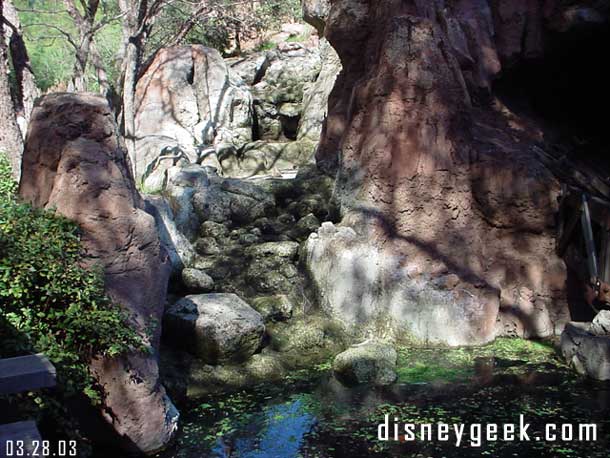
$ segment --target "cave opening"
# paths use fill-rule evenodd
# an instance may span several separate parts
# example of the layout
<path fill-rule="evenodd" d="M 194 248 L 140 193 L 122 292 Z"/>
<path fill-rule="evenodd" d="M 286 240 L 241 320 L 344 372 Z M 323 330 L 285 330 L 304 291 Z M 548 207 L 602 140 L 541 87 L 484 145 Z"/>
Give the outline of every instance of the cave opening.
<path fill-rule="evenodd" d="M 610 81 L 606 69 L 610 46 L 610 23 L 581 25 L 566 32 L 549 33 L 544 54 L 541 58 L 523 60 L 506 70 L 494 85 L 494 91 L 512 111 L 531 116 L 540 121 L 554 133 L 551 141 L 566 145 L 571 159 L 585 162 L 604 172 L 604 177 L 610 176 L 610 142 L 608 134 L 608 110 L 610 106 Z"/>

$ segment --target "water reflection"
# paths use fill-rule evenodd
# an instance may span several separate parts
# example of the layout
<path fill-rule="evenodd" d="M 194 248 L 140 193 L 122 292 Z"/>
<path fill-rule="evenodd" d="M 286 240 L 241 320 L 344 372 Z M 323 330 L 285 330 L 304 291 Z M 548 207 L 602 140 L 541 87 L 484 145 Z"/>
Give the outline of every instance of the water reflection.
<path fill-rule="evenodd" d="M 473 360 L 468 377 L 458 380 L 432 380 L 425 382 L 397 383 L 388 387 L 345 387 L 328 373 L 296 384 L 281 386 L 266 386 L 247 392 L 208 399 L 184 414 L 184 431 L 174 449 L 163 454 L 160 458 L 368 458 L 410 456 L 461 458 L 487 456 L 502 458 L 521 456 L 582 458 L 607 458 L 610 454 L 610 385 L 584 380 L 566 367 L 553 362 L 533 363 L 518 359 L 485 358 Z M 474 423 L 513 423 L 523 414 L 531 421 L 533 430 L 541 430 L 545 423 L 598 423 L 600 440 L 594 443 L 486 443 L 475 449 L 436 443 L 380 443 L 376 441 L 376 425 L 385 413 L 413 422 Z"/>
<path fill-rule="evenodd" d="M 263 414 L 247 425 L 234 436 L 218 438 L 212 452 L 214 458 L 295 458 L 300 456 L 299 451 L 303 444 L 305 435 L 311 431 L 316 421 L 315 417 L 307 412 L 302 400 L 298 399 L 284 404 L 274 405 L 264 409 Z"/>

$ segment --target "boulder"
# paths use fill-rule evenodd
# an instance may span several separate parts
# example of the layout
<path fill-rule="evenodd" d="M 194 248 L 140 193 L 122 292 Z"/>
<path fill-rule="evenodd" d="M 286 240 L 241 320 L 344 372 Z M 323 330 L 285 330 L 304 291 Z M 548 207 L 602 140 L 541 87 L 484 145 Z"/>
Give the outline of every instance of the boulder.
<path fill-rule="evenodd" d="M 201 221 L 201 217 L 195 210 L 193 203 L 193 197 L 198 190 L 209 188 L 211 180 L 214 180 L 217 176 L 215 170 L 209 167 L 203 167 L 197 164 L 193 164 L 182 167 L 173 167 L 167 170 L 168 177 L 165 189 L 164 194 L 168 201 L 176 227 L 189 241 L 193 241 L 197 234 Z"/>
<path fill-rule="evenodd" d="M 193 366 L 187 376 L 186 396 L 190 399 L 195 399 L 206 395 L 238 390 L 262 383 L 278 382 L 286 375 L 286 370 L 282 364 L 280 355 L 274 352 L 266 352 L 254 355 L 247 361 L 241 364 L 213 365 L 204 365 L 198 364 Z M 180 374 L 183 378 L 186 374 Z"/>
<path fill-rule="evenodd" d="M 261 79 L 252 87 L 256 117 L 256 123 L 258 127 L 257 138 L 263 140 L 280 140 L 295 139 L 298 121 L 302 111 L 303 96 L 306 85 L 314 82 L 320 73 L 321 63 L 319 51 L 314 48 L 308 48 L 298 43 L 288 43 L 276 51 Z M 289 110 L 285 104 L 290 104 Z"/>
<path fill-rule="evenodd" d="M 260 296 L 255 298 L 251 301 L 252 307 L 258 311 L 264 318 L 265 322 L 272 321 L 284 321 L 289 319 L 293 316 L 294 307 L 293 302 L 285 295 L 275 295 L 273 296 Z"/>
<path fill-rule="evenodd" d="M 252 97 L 249 89 L 239 76 L 228 67 L 217 50 L 199 45 L 164 48 L 159 50 L 139 80 L 136 89 L 136 130 L 138 134 L 134 164 L 136 179 L 149 191 L 161 190 L 166 179 L 165 171 L 175 165 L 193 163 L 200 160 L 197 145 L 231 146 L 238 147 L 252 139 Z"/>
<path fill-rule="evenodd" d="M 196 188 L 192 200 L 192 204 L 201 221 L 209 220 L 219 223 L 225 223 L 232 222 L 242 224 L 247 224 L 270 213 L 275 208 L 275 201 L 272 195 L 266 192 L 255 184 L 237 179 L 223 179 L 214 174 L 210 176 L 209 185 Z"/>
<path fill-rule="evenodd" d="M 220 160 L 221 167 L 224 175 L 239 178 L 246 178 L 258 175 L 272 175 L 277 176 L 286 171 L 290 171 L 306 164 L 313 164 L 316 144 L 312 139 L 305 138 L 300 140 L 288 142 L 258 141 L 246 144 L 241 150 L 232 152 L 223 156 Z"/>
<path fill-rule="evenodd" d="M 351 347 L 336 356 L 333 362 L 333 370 L 336 376 L 343 382 L 347 384 L 361 384 L 388 385 L 393 383 L 397 377 L 396 371 L 397 357 L 397 352 L 389 345 L 380 342 L 368 341 L 367 342 Z"/>
<path fill-rule="evenodd" d="M 579 373 L 597 380 L 605 381 L 610 380 L 610 338 L 606 335 L 597 335 L 593 333 L 591 323 L 572 322 L 567 324 L 561 336 L 561 340 L 560 345 L 562 353 L 568 363 L 572 365 Z"/>
<path fill-rule="evenodd" d="M 204 271 L 192 268 L 185 268 L 182 272 L 182 280 L 184 284 L 189 291 L 196 292 L 211 292 L 214 288 L 214 280 L 207 274 Z"/>
<path fill-rule="evenodd" d="M 287 321 L 270 322 L 267 326 L 267 331 L 270 337 L 269 346 L 265 348 L 265 352 L 270 351 L 277 352 L 281 355 L 284 366 L 293 369 L 310 369 L 315 365 L 327 362 L 331 356 L 343 351 L 346 346 L 347 337 L 345 330 L 341 324 L 324 314 L 314 310 L 308 310 L 306 314 L 297 314 Z"/>
<path fill-rule="evenodd" d="M 245 83 L 252 86 L 260 82 L 270 64 L 275 57 L 275 52 L 272 51 L 254 53 L 249 55 L 225 59 L 225 61 L 233 72 L 240 76 Z"/>
<path fill-rule="evenodd" d="M 231 361 L 236 362 L 245 361 L 257 351 L 261 345 L 265 330 L 265 326 L 261 315 L 235 294 L 201 294 L 187 296 L 169 307 L 166 312 L 164 320 L 165 334 L 172 343 L 181 346 L 195 354 L 207 363 L 214 364 Z"/>
<path fill-rule="evenodd" d="M 606 336 L 610 337 L 610 310 L 602 310 L 595 316 L 591 324 L 591 328 L 590 329 L 593 334 L 599 336 Z"/>
<path fill-rule="evenodd" d="M 269 242 L 251 246 L 246 249 L 245 253 L 249 261 L 245 273 L 245 277 L 252 288 L 259 293 L 283 294 L 289 295 L 297 291 L 300 285 L 300 280 L 295 263 L 298 251 L 298 243 L 290 241 L 282 242 Z"/>
<path fill-rule="evenodd" d="M 486 292 L 482 285 L 478 290 L 461 282 L 447 282 L 443 276 L 434 277 L 423 272 L 418 264 L 405 263 L 405 258 L 390 250 L 372 245 L 367 238 L 357 234 L 353 228 L 325 222 L 317 232 L 310 235 L 304 247 L 304 264 L 318 294 L 319 304 L 328 314 L 361 334 L 375 330 L 381 322 L 400 335 L 407 336 L 424 344 L 444 344 L 454 346 L 483 344 L 494 339 L 499 302 L 498 291 L 489 288 Z"/>
<path fill-rule="evenodd" d="M 324 37 L 324 30 L 326 21 L 330 8 L 330 0 L 303 0 L 301 3 L 302 6 L 303 18 L 306 22 L 314 27 L 317 31 L 320 37 Z"/>
<path fill-rule="evenodd" d="M 84 263 L 87 267 L 99 266 L 103 269 L 106 294 L 133 318 L 133 325 L 151 351 L 116 359 L 98 358 L 91 365 L 93 375 L 106 394 L 101 411 L 104 418 L 135 452 L 153 453 L 169 443 L 177 431 L 178 413 L 159 382 L 157 355 L 161 329 L 158 325 L 162 317 L 171 265 L 158 236 L 154 218 L 145 211 L 145 203 L 136 189 L 129 161 L 117 132 L 113 114 L 104 97 L 88 94 L 51 94 L 41 98 L 33 111 L 23 157 L 22 177 L 19 189 L 20 198 L 36 207 L 52 210 L 76 222 L 82 230 L 82 242 L 85 254 Z"/>

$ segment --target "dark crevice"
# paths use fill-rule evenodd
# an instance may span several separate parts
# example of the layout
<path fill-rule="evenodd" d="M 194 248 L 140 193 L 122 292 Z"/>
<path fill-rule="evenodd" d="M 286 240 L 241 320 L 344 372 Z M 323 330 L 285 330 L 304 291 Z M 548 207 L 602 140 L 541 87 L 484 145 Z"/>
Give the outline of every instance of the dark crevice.
<path fill-rule="evenodd" d="M 608 56 L 610 37 L 610 28 L 608 24 L 602 25 L 589 25 L 563 33 L 554 33 L 549 35 L 545 52 L 542 58 L 525 60 L 506 71 L 494 84 L 494 91 L 512 111 L 534 117 L 556 132 L 562 142 L 571 145 L 572 154 L 575 158 L 602 163 L 605 168 L 610 169 L 610 158 L 607 152 L 609 144 L 607 132 L 608 126 L 606 111 L 610 105 L 610 86 L 604 64 Z"/>

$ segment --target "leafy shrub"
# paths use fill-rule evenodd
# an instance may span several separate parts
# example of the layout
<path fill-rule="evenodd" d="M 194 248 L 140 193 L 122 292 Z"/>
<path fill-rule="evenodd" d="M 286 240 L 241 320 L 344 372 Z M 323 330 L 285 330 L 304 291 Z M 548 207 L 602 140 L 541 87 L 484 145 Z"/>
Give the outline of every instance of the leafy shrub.
<path fill-rule="evenodd" d="M 0 151 L 0 201 L 7 201 L 13 199 L 15 193 L 17 188 L 17 184 L 14 180 L 12 176 L 12 169 L 10 163 L 4 154 Z"/>
<path fill-rule="evenodd" d="M 96 356 L 114 357 L 141 346 L 141 340 L 128 324 L 128 317 L 105 296 L 102 273 L 81 268 L 81 249 L 79 231 L 75 223 L 50 212 L 19 203 L 14 196 L 15 185 L 5 158 L 0 154 L 0 272 L 0 357 L 17 356 L 41 351 L 53 362 L 57 370 L 58 386 L 53 395 L 55 401 L 39 397 L 33 398 L 40 407 L 61 407 L 64 402 L 55 402 L 59 399 L 87 397 L 93 405 L 100 403 L 103 392 L 95 383 L 89 369 L 89 361 Z M 65 411 L 58 415 L 68 415 Z"/>

